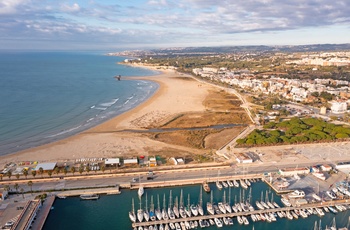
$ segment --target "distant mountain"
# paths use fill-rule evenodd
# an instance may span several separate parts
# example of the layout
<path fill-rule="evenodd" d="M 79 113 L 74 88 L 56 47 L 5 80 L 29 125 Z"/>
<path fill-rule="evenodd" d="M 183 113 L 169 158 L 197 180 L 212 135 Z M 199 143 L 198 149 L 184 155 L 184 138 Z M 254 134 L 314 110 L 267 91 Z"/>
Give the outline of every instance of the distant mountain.
<path fill-rule="evenodd" d="M 263 46 L 265 45 L 258 46 L 233 46 L 211 47 L 181 47 L 165 48 L 146 50 L 125 51 L 121 52 L 114 53 L 110 53 L 107 55 L 126 56 L 134 57 L 155 56 L 183 56 L 206 55 L 211 55 L 229 53 L 254 53 L 277 52 L 309 52 L 332 51 L 350 51 L 350 43 L 346 44 L 324 44 L 302 45 L 290 46 L 292 45 L 280 46 Z"/>

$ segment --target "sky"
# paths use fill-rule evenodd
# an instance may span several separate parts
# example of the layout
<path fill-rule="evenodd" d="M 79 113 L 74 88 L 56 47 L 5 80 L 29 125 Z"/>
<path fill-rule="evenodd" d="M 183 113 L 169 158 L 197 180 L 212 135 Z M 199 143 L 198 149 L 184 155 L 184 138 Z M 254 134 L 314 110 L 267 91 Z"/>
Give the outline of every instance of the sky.
<path fill-rule="evenodd" d="M 73 1 L 65 0 L 0 0 L 0 49 L 57 50 L 108 50 L 113 51 L 122 50 L 170 47 L 223 46 L 248 45 L 292 45 L 336 43 L 350 43 L 350 0 L 192 0 L 77 0 Z"/>

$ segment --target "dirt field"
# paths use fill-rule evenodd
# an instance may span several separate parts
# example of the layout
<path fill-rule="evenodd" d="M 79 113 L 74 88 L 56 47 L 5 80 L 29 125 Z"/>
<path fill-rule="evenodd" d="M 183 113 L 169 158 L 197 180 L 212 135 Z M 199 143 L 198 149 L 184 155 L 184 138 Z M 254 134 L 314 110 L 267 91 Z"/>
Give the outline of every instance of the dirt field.
<path fill-rule="evenodd" d="M 182 130 L 147 134 L 148 137 L 154 140 L 169 144 L 192 148 L 198 150 L 201 154 L 208 153 L 208 151 L 219 148 L 239 134 L 244 128 L 244 126 L 240 126 L 231 128 L 203 128 L 218 125 L 233 124 L 249 124 L 249 118 L 240 106 L 240 101 L 234 96 L 218 90 L 219 91 L 211 91 L 202 104 L 206 106 L 206 111 L 202 112 L 180 114 L 158 123 L 153 123 L 149 128 L 165 129 L 180 128 L 202 128 L 199 130 Z"/>

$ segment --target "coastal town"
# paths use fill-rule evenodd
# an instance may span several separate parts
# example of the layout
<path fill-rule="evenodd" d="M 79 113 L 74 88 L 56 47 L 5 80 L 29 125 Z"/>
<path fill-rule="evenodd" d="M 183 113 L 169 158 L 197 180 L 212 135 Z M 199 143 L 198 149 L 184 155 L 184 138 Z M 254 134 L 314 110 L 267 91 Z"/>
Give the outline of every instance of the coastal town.
<path fill-rule="evenodd" d="M 174 92 L 163 93 L 165 109 L 159 111 L 159 106 L 145 105 L 140 112 L 129 111 L 124 117 L 83 133 L 77 138 L 68 141 L 32 149 L 20 155 L 4 158 L 0 175 L 1 225 L 9 229 L 42 229 L 56 199 L 65 199 L 69 197 L 78 197 L 83 200 L 97 200 L 102 196 L 123 194 L 125 190 L 137 190 L 140 201 L 140 209 L 133 206 L 129 213 L 132 229 L 183 229 L 230 226 L 237 223 L 243 226 L 262 221 L 270 223 L 282 219 L 291 220 L 316 215 L 320 217 L 349 212 L 350 185 L 348 181 L 350 170 L 350 148 L 348 139 L 350 135 L 348 108 L 350 103 L 349 76 L 350 52 L 321 52 L 317 54 L 286 54 L 276 53 L 268 57 L 272 60 L 282 56 L 289 60 L 282 64 L 302 72 L 306 68 L 320 77 L 306 78 L 304 72 L 302 78 L 286 78 L 279 69 L 256 72 L 255 68 L 265 68 L 257 65 L 253 68 L 237 68 L 221 67 L 213 64 L 182 71 L 178 66 L 166 65 L 159 59 L 157 65 L 146 60 L 157 62 L 157 57 L 149 57 L 149 53 L 141 53 L 147 56 L 124 60 L 123 64 L 148 68 L 163 72 L 160 77 L 149 77 L 140 79 L 154 81 L 167 86 L 169 91 L 174 88 Z M 226 198 L 204 202 L 201 194 L 196 205 L 182 194 L 178 197 L 170 194 L 167 209 L 165 194 L 163 204 L 143 195 L 147 189 L 192 185 L 197 183 L 201 188 L 199 193 L 217 191 Z M 262 196 L 257 199 L 248 194 L 255 184 L 266 186 L 261 192 Z M 343 73 L 341 80 L 325 74 L 325 67 L 332 67 Z M 43 161 L 38 157 L 50 151 L 63 152 Z M 274 129 L 279 131 L 274 134 L 274 143 L 269 133 L 263 141 L 263 134 Z M 243 54 L 245 62 L 254 61 L 251 54 Z M 180 88 L 187 92 L 193 89 L 192 94 L 179 94 Z M 241 196 L 233 202 L 231 192 Z M 198 102 L 190 101 L 194 96 L 202 98 Z M 107 143 L 106 135 L 111 135 L 112 142 Z M 141 197 L 145 198 L 145 207 L 141 207 Z M 91 140 L 98 135 L 103 135 L 99 144 L 99 139 Z M 171 102 L 179 106 L 166 107 Z M 93 152 L 93 144 L 100 148 Z M 74 149 L 65 156 L 67 149 Z M 274 192 L 267 194 L 267 188 Z M 77 151 L 79 145 L 83 150 Z"/>

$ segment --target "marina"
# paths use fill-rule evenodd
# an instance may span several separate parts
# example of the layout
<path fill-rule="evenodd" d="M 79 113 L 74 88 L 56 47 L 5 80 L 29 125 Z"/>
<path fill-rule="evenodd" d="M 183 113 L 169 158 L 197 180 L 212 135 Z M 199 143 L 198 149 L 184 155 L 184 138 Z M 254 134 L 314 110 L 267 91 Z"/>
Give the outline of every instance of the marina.
<path fill-rule="evenodd" d="M 328 203 L 312 203 L 302 207 L 285 207 L 281 201 L 281 197 L 274 192 L 268 185 L 260 180 L 254 180 L 248 190 L 238 187 L 230 187 L 220 190 L 216 188 L 215 182 L 207 184 L 212 188 L 210 193 L 203 192 L 202 183 L 194 185 L 160 188 L 145 188 L 141 203 L 138 197 L 138 190 L 132 190 L 129 192 L 124 192 L 120 195 L 100 196 L 99 200 L 92 202 L 88 201 L 84 202 L 79 202 L 79 197 L 69 197 L 66 199 L 56 199 L 54 204 L 55 210 L 51 211 L 43 229 L 52 229 L 52 225 L 57 227 L 54 229 L 95 229 L 89 226 L 102 226 L 106 229 L 112 228 L 119 225 L 121 229 L 154 229 L 155 225 L 159 230 L 162 224 L 164 230 L 167 223 L 170 229 L 170 223 L 172 223 L 176 229 L 175 223 L 178 223 L 180 230 L 182 221 L 185 229 L 189 223 L 190 229 L 196 221 L 199 228 L 214 229 L 218 228 L 216 224 L 222 224 L 222 229 L 229 229 L 232 223 L 237 229 L 274 229 L 313 229 L 314 222 L 322 218 L 323 227 L 327 224 L 329 227 L 333 218 L 336 218 L 337 226 L 342 227 L 346 226 L 348 222 L 349 210 L 339 211 L 335 214 L 330 209 L 337 210 L 336 205 L 343 204 L 348 208 L 348 204 L 346 200 L 331 201 Z M 146 223 L 143 217 L 143 222 L 132 222 L 128 216 L 128 212 L 139 211 L 135 209 L 140 209 L 145 210 L 146 204 L 146 194 L 148 198 L 149 213 L 150 217 Z M 75 221 L 69 225 L 62 223 L 57 224 L 58 218 L 80 218 L 74 213 L 80 213 L 79 215 L 89 216 L 89 219 L 81 225 L 75 225 Z M 261 210 L 256 207 L 255 203 L 261 200 L 261 193 L 265 204 L 266 193 L 271 204 L 277 203 L 280 207 L 279 208 Z M 232 213 L 218 214 L 214 211 L 218 209 L 217 204 L 224 201 L 224 194 L 226 202 L 230 204 Z M 250 211 L 248 206 L 246 211 L 239 212 L 235 204 L 240 202 L 241 199 L 250 202 L 254 207 L 254 211 Z M 198 206 L 197 207 L 198 212 L 197 216 L 193 215 L 191 211 L 191 218 L 186 214 L 185 209 L 202 204 L 203 215 L 200 214 Z M 326 207 L 330 206 L 329 212 L 324 211 L 324 216 L 320 217 L 316 212 L 316 208 Z M 304 210 L 307 211 L 312 208 L 315 214 L 307 214 L 307 218 L 305 218 Z M 209 214 L 208 203 L 213 204 L 213 215 Z M 169 211 L 171 206 L 175 217 L 170 219 Z M 163 218 L 163 209 L 168 217 L 165 221 Z M 255 218 L 255 223 L 253 218 L 258 215 L 260 216 L 260 221 Z M 93 210 L 104 210 L 99 213 Z M 285 216 L 279 217 L 283 211 Z M 133 209 L 133 199 L 136 203 Z M 298 219 L 295 219 L 296 213 L 298 213 Z M 231 207 L 234 206 L 237 212 Z M 150 216 L 154 215 L 153 220 Z"/>

